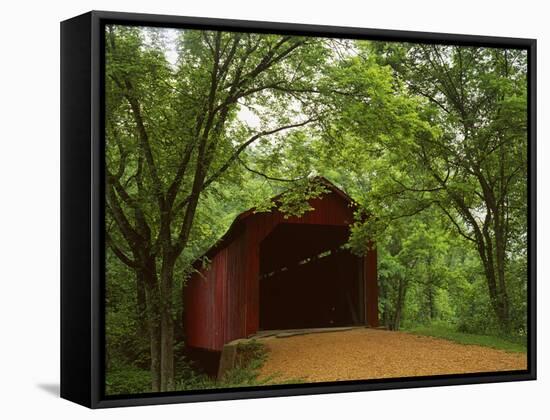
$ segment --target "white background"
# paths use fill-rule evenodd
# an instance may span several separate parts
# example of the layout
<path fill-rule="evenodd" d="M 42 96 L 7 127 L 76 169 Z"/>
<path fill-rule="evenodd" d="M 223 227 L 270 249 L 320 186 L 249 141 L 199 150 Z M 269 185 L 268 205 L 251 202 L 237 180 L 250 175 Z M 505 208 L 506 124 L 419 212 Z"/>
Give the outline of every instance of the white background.
<path fill-rule="evenodd" d="M 526 417 L 548 418 L 550 397 L 548 357 L 548 276 L 549 200 L 547 196 L 550 181 L 548 135 L 550 64 L 549 60 L 550 26 L 544 0 L 483 2 L 479 0 L 442 1 L 402 0 L 353 1 L 341 0 L 331 2 L 290 0 L 245 1 L 183 0 L 76 1 L 70 2 L 7 0 L 2 3 L 2 22 L 0 26 L 0 247 L 0 417 L 4 419 L 37 418 L 85 419 L 90 418 L 197 418 L 259 418 L 290 419 L 299 417 L 337 419 L 352 417 L 446 419 L 484 418 L 515 419 Z M 533 382 L 466 386 L 345 394 L 115 409 L 92 411 L 58 398 L 59 366 L 59 22 L 91 9 L 348 26 L 538 38 L 538 74 L 538 233 L 539 381 Z"/>

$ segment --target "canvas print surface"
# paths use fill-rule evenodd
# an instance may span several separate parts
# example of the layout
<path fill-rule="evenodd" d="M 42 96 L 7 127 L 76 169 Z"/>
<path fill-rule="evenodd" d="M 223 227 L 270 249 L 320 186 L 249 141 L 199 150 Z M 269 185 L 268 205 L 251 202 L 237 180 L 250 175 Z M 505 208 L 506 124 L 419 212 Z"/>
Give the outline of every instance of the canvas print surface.
<path fill-rule="evenodd" d="M 527 314 L 527 50 L 254 33 L 107 24 L 104 32 L 105 132 L 105 392 L 106 396 L 299 384 L 526 370 Z"/>

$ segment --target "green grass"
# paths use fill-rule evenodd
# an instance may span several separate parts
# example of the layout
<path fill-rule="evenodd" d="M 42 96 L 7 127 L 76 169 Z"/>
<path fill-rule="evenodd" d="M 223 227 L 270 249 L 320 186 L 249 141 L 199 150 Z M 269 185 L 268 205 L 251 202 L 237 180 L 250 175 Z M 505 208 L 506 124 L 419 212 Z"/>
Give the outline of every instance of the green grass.
<path fill-rule="evenodd" d="M 259 378 L 260 370 L 267 358 L 267 350 L 262 343 L 253 340 L 239 345 L 236 367 L 228 371 L 221 380 L 210 377 L 196 368 L 189 362 L 181 363 L 179 367 L 179 374 L 176 380 L 176 391 L 218 389 L 283 384 L 290 384 L 303 383 L 304 379 L 278 379 L 279 375 L 272 375 L 268 377 Z M 106 385 L 106 395 L 137 394 L 150 392 L 151 382 L 151 376 L 149 370 L 132 366 L 128 364 L 119 363 L 116 369 L 107 370 Z"/>
<path fill-rule="evenodd" d="M 277 380 L 277 375 L 273 375 L 260 379 L 259 374 L 260 370 L 267 358 L 267 351 L 264 345 L 254 340 L 238 345 L 236 367 L 228 371 L 220 381 L 209 377 L 203 374 L 193 374 L 184 380 L 178 382 L 177 390 L 188 390 L 213 389 L 243 387 L 282 384 L 290 384 L 303 383 L 303 379 L 285 380 Z"/>
<path fill-rule="evenodd" d="M 151 376 L 150 371 L 142 369 L 126 364 L 122 364 L 114 368 L 108 369 L 106 372 L 106 395 L 129 394 L 137 394 L 150 391 L 151 385 Z"/>
<path fill-rule="evenodd" d="M 445 325 L 433 324 L 428 326 L 417 326 L 405 329 L 405 331 L 415 334 L 445 339 L 462 344 L 471 345 L 478 345 L 511 352 L 518 352 L 525 353 L 527 349 L 525 344 L 513 342 L 497 336 L 483 335 L 464 333 L 456 331 L 452 327 Z"/>

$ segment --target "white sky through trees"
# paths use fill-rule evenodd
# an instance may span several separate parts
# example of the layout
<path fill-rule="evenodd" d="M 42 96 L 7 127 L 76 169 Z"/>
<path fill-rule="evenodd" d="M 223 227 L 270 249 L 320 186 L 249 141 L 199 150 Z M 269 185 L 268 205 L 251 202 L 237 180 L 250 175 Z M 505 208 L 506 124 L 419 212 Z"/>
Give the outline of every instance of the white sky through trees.
<path fill-rule="evenodd" d="M 183 29 L 169 28 L 143 27 L 144 39 L 146 43 L 150 44 L 154 43 L 154 38 L 157 37 L 161 44 L 167 61 L 175 69 L 177 65 L 179 55 L 178 48 L 178 38 L 184 31 Z M 260 120 L 258 116 L 249 109 L 241 105 L 238 114 L 238 118 L 252 128 L 260 128 Z"/>
<path fill-rule="evenodd" d="M 177 68 L 179 55 L 178 46 L 178 38 L 186 29 L 171 28 L 141 27 L 143 34 L 145 43 L 151 45 L 156 44 L 161 47 L 167 60 L 174 70 Z M 342 39 L 331 39 L 328 42 L 334 54 L 333 58 L 343 58 L 343 57 L 357 54 L 358 52 L 353 41 Z M 239 103 L 238 119 L 247 125 L 251 128 L 257 130 L 261 129 L 262 124 L 258 114 L 262 110 L 253 110 Z M 298 111 L 297 116 L 302 115 Z"/>

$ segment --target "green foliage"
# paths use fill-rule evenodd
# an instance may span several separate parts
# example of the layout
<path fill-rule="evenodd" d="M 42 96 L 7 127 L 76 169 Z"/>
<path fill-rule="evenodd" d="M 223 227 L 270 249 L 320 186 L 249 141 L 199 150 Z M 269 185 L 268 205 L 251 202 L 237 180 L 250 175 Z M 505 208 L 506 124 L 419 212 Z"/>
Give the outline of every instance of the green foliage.
<path fill-rule="evenodd" d="M 126 365 L 118 364 L 115 369 L 107 370 L 106 375 L 106 394 L 111 395 L 124 395 L 145 393 L 150 392 L 151 384 L 151 372 L 147 369 L 143 369 L 137 368 L 131 365 Z"/>
<path fill-rule="evenodd" d="M 234 368 L 228 371 L 220 381 L 200 372 L 199 368 L 192 362 L 184 357 L 177 364 L 176 390 L 183 391 L 187 390 L 216 389 L 266 385 L 274 383 L 275 378 L 270 377 L 259 379 L 259 370 L 265 362 L 267 355 L 265 346 L 255 340 L 238 345 L 237 351 L 238 359 Z M 107 371 L 106 390 L 109 395 L 126 394 L 136 394 L 150 392 L 151 373 L 147 369 L 139 368 L 124 364 L 119 364 L 116 368 Z M 297 379 L 292 381 L 285 381 L 285 383 L 297 383 L 302 382 Z"/>
<path fill-rule="evenodd" d="M 457 331 L 450 326 L 444 323 L 435 323 L 427 326 L 419 326 L 407 329 L 407 331 L 415 334 L 441 338 L 456 342 L 461 344 L 482 346 L 513 352 L 519 352 L 526 353 L 527 347 L 525 343 L 511 341 L 498 337 L 490 335 L 470 334 Z"/>
<path fill-rule="evenodd" d="M 282 212 L 285 218 L 292 216 L 300 217 L 309 211 L 314 210 L 309 201 L 310 199 L 317 198 L 328 192 L 328 190 L 324 184 L 317 179 L 305 179 L 297 181 L 292 184 L 292 188 L 285 190 L 274 199 L 270 198 L 263 203 L 259 203 L 255 208 L 255 212 L 268 212 L 276 209 Z"/>
<path fill-rule="evenodd" d="M 149 344 L 145 331 L 143 308 L 138 302 L 138 294 L 135 276 L 121 263 L 113 255 L 111 251 L 107 249 L 107 262 L 110 268 L 106 285 L 105 303 L 106 307 L 106 361 L 107 371 L 116 370 L 118 365 L 128 366 L 132 365 L 136 368 L 148 368 L 149 358 L 148 348 Z"/>
<path fill-rule="evenodd" d="M 526 53 L 518 50 L 322 39 L 278 35 L 182 30 L 173 43 L 162 29 L 108 25 L 106 32 L 106 233 L 107 237 L 106 306 L 107 393 L 149 392 L 153 373 L 151 350 L 156 344 L 151 329 L 174 339 L 164 358 L 176 360 L 173 375 L 177 389 L 200 389 L 258 384 L 256 373 L 265 356 L 259 348 L 252 351 L 253 357 L 218 383 L 205 376 L 185 358 L 182 291 L 193 269 L 193 262 L 220 239 L 238 213 L 250 209 L 263 213 L 276 207 L 287 216 L 299 216 L 312 209 L 309 201 L 327 191 L 317 176 L 327 177 L 351 196 L 358 204 L 347 247 L 359 256 L 374 246 L 378 251 L 380 319 L 389 329 L 422 328 L 462 340 L 493 341 L 464 334 L 500 335 L 521 343 L 525 340 L 527 319 Z M 177 60 L 168 58 L 176 50 Z"/>
<path fill-rule="evenodd" d="M 496 333 L 517 336 L 525 333 L 525 296 L 526 274 L 525 270 L 526 192 L 526 56 L 524 51 L 368 42 L 359 42 L 357 55 L 338 64 L 334 79 L 340 92 L 344 91 L 328 127 L 321 134 L 318 145 L 323 161 L 360 204 L 350 243 L 355 252 L 362 253 L 376 241 L 380 249 L 382 308 L 393 307 L 389 318 L 381 311 L 389 327 L 398 328 L 400 318 L 407 317 L 425 322 L 427 311 L 433 316 L 434 302 L 446 300 L 446 317 L 461 317 L 461 329 L 484 327 Z M 420 238 L 419 246 L 409 242 L 422 224 L 439 226 L 433 237 Z M 424 243 L 452 234 L 453 245 L 444 249 L 424 249 Z M 428 259 L 454 253 L 457 247 L 465 248 L 464 258 L 439 261 L 440 273 Z M 477 275 L 465 278 L 460 263 L 470 262 L 475 254 Z M 468 302 L 484 315 L 475 317 Z M 421 304 L 427 292 L 431 304 Z M 441 278 L 454 281 L 439 282 Z"/>
<path fill-rule="evenodd" d="M 259 370 L 263 365 L 267 356 L 266 348 L 262 343 L 254 340 L 248 342 L 239 344 L 236 352 L 237 358 L 234 368 L 225 373 L 224 377 L 220 380 L 213 379 L 203 374 L 197 374 L 197 372 L 191 369 L 187 370 L 178 383 L 177 388 L 179 390 L 215 389 L 267 385 L 271 383 L 272 378 L 267 378 L 259 379 Z"/>
<path fill-rule="evenodd" d="M 258 341 L 252 340 L 252 341 L 238 344 L 236 352 L 236 356 L 235 367 L 227 372 L 221 380 L 222 384 L 226 386 L 250 386 L 264 384 L 269 380 L 258 380 L 258 371 L 263 365 L 267 358 L 267 352 L 265 346 Z"/>

